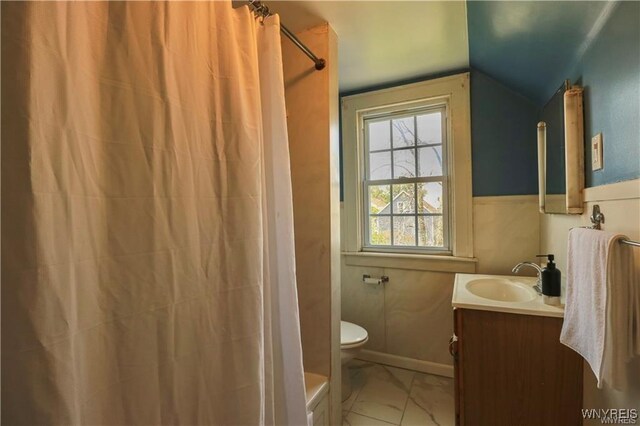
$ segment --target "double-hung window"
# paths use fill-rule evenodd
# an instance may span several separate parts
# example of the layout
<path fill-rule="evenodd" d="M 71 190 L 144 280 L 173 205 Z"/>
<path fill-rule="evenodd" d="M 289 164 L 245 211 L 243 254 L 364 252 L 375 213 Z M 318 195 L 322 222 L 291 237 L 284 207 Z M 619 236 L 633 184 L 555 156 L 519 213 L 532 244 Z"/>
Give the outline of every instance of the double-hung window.
<path fill-rule="evenodd" d="M 363 198 L 364 249 L 384 249 L 406 251 L 433 251 L 440 252 L 449 250 L 449 234 L 447 172 L 447 104 L 363 116 L 364 155 Z"/>
<path fill-rule="evenodd" d="M 342 125 L 344 196 L 342 215 L 342 248 L 347 264 L 372 266 L 407 267 L 428 270 L 467 271 L 473 262 L 473 237 L 469 73 L 464 73 L 411 84 L 342 97 Z"/>

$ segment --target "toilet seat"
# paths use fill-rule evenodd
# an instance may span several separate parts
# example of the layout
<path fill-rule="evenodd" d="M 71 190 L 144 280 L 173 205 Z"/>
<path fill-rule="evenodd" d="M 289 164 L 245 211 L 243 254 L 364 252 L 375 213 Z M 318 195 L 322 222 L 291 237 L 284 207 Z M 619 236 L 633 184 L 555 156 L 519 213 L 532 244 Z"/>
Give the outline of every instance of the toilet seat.
<path fill-rule="evenodd" d="M 368 341 L 368 335 L 367 331 L 363 328 L 355 324 L 345 321 L 341 321 L 341 349 L 347 349 L 361 346 Z"/>

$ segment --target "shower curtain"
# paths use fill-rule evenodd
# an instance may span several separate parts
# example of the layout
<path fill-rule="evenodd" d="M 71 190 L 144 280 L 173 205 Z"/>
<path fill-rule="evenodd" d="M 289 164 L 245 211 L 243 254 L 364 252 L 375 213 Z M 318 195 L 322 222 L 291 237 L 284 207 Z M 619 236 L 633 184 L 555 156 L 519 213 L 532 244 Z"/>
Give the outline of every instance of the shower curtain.
<path fill-rule="evenodd" d="M 216 425 L 301 424 L 307 423 L 294 265 L 292 204 L 278 16 L 258 23 L 246 6 L 235 10 L 226 2 L 2 2 L 2 424 Z"/>

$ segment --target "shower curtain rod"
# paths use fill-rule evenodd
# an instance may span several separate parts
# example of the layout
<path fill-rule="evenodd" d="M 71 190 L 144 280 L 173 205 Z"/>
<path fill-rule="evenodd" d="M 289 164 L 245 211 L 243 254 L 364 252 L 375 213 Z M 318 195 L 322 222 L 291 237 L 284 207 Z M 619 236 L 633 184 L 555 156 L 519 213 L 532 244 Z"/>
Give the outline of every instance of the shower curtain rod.
<path fill-rule="evenodd" d="M 321 70 L 325 68 L 326 62 L 323 58 L 319 58 L 306 46 L 288 29 L 284 25 L 280 24 L 280 29 L 300 50 L 314 62 L 316 70 Z M 258 0 L 248 0 L 249 5 L 253 12 L 264 18 L 271 15 L 269 8 Z"/>

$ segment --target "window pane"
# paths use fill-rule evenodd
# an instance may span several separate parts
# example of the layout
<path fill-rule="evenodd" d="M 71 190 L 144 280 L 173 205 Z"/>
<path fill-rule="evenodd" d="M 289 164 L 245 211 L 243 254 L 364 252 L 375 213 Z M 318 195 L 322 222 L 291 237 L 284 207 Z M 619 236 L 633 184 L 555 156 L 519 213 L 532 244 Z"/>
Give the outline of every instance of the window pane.
<path fill-rule="evenodd" d="M 394 175 L 394 178 L 405 177 L 415 177 L 415 149 L 409 149 L 405 150 L 393 151 L 394 159 L 394 167 L 393 171 Z"/>
<path fill-rule="evenodd" d="M 377 153 L 370 153 L 369 174 L 369 180 L 391 179 L 391 152 L 381 152 Z"/>
<path fill-rule="evenodd" d="M 393 147 L 396 148 L 406 147 L 415 145 L 414 117 L 408 117 L 404 118 L 392 120 L 392 131 Z"/>
<path fill-rule="evenodd" d="M 374 245 L 391 245 L 391 231 L 390 233 L 391 225 L 391 218 L 389 217 L 371 216 L 369 223 L 369 244 Z"/>
<path fill-rule="evenodd" d="M 373 186 L 369 186 L 369 214 L 390 214 L 390 185 L 375 185 Z"/>
<path fill-rule="evenodd" d="M 375 122 L 369 122 L 369 150 L 372 151 L 386 149 L 390 149 L 390 120 Z"/>
<path fill-rule="evenodd" d="M 419 246 L 438 247 L 444 247 L 444 229 L 442 216 L 418 216 L 418 232 Z"/>
<path fill-rule="evenodd" d="M 417 185 L 418 213 L 442 213 L 442 208 L 443 204 L 442 201 L 443 197 L 442 182 L 431 182 L 427 183 L 418 183 Z"/>
<path fill-rule="evenodd" d="M 437 145 L 437 146 L 418 148 L 418 168 L 419 166 L 418 174 L 420 177 L 437 176 L 442 176 L 442 145 Z"/>
<path fill-rule="evenodd" d="M 394 233 L 393 240 L 394 238 L 393 244 L 403 246 L 416 246 L 415 237 L 415 217 L 413 216 L 406 217 L 400 216 L 401 217 L 393 216 L 393 227 Z"/>
<path fill-rule="evenodd" d="M 392 186 L 393 196 L 393 214 L 404 213 L 415 213 L 415 184 L 412 183 L 408 184 L 401 184 Z"/>
<path fill-rule="evenodd" d="M 442 117 L 441 112 L 436 112 L 423 115 L 416 116 L 417 134 L 417 141 L 418 145 L 431 144 L 442 144 Z"/>
<path fill-rule="evenodd" d="M 367 238 L 365 245 L 381 249 L 385 247 L 412 248 L 443 248 L 448 232 L 445 228 L 444 214 L 448 209 L 444 187 L 447 177 L 447 167 L 445 162 L 444 111 L 429 109 L 408 117 L 389 115 L 366 120 L 366 143 L 367 175 L 365 181 L 365 217 L 368 221 L 366 230 Z"/>

